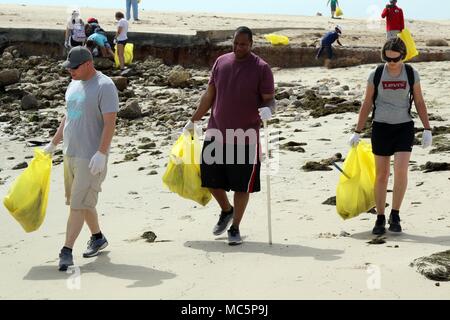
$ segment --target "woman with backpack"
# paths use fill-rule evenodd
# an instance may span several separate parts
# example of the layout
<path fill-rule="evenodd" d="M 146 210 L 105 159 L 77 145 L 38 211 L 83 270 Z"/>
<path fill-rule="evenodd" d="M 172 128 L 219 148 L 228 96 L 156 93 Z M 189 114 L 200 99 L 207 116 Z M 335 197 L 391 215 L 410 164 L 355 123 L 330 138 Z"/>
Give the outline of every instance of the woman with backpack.
<path fill-rule="evenodd" d="M 370 73 L 364 101 L 359 113 L 359 118 L 355 131 L 348 142 L 352 146 L 356 146 L 360 140 L 360 135 L 364 128 L 373 105 L 372 137 L 371 135 L 372 148 L 375 158 L 376 175 L 375 188 L 375 197 L 377 213 L 377 219 L 372 233 L 376 235 L 384 234 L 386 221 L 384 213 L 386 204 L 387 188 L 390 172 L 390 164 L 391 156 L 394 156 L 394 182 L 392 208 L 389 219 L 389 232 L 401 232 L 399 211 L 407 188 L 409 162 L 415 135 L 414 124 L 410 111 L 413 101 L 424 128 L 422 138 L 422 148 L 431 147 L 432 141 L 432 133 L 426 106 L 422 94 L 419 73 L 409 65 L 402 63 L 407 53 L 406 46 L 400 38 L 387 40 L 382 50 L 382 58 L 386 63 L 378 67 Z"/>
<path fill-rule="evenodd" d="M 80 17 L 80 14 L 78 10 L 73 10 L 71 17 L 69 17 L 66 29 L 65 36 L 65 42 L 64 47 L 69 48 L 84 45 L 85 39 L 86 41 L 85 26 L 83 21 Z"/>

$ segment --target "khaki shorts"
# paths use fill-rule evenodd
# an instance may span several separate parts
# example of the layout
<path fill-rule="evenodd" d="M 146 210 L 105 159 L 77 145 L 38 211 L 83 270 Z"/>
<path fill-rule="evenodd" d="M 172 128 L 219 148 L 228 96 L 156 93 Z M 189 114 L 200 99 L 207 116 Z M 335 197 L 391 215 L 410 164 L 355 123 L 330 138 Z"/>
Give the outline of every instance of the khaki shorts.
<path fill-rule="evenodd" d="M 96 176 L 92 175 L 89 168 L 89 164 L 90 160 L 64 156 L 64 177 L 65 187 L 66 205 L 70 205 L 70 209 L 80 210 L 91 209 L 95 209 L 98 199 L 98 193 L 101 192 L 101 184 L 105 179 L 107 171 L 106 169 Z"/>

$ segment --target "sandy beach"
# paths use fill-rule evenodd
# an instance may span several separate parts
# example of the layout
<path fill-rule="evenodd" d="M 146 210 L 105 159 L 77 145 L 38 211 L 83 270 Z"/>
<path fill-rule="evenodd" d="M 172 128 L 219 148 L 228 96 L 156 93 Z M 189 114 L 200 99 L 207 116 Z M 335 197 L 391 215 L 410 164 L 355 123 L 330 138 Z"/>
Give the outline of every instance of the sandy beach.
<path fill-rule="evenodd" d="M 97 209 L 102 229 L 109 241 L 109 247 L 96 258 L 84 259 L 82 254 L 90 235 L 85 226 L 74 248 L 76 274 L 57 272 L 58 252 L 63 244 L 68 211 L 64 203 L 63 166 L 55 165 L 52 170 L 49 202 L 45 221 L 38 231 L 26 234 L 2 205 L 0 209 L 0 299 L 295 299 L 449 299 L 450 283 L 429 280 L 409 265 L 414 259 L 448 250 L 450 244 L 449 171 L 425 173 L 417 168 L 428 161 L 449 162 L 449 152 L 432 153 L 417 146 L 413 149 L 409 186 L 402 207 L 403 235 L 386 234 L 386 243 L 377 245 L 367 244 L 375 237 L 370 233 L 376 216 L 367 212 L 347 221 L 341 219 L 334 206 L 321 204 L 334 195 L 339 176 L 338 170 L 306 172 L 300 168 L 308 161 L 326 159 L 339 152 L 345 156 L 349 150 L 347 142 L 358 113 L 350 112 L 313 118 L 304 110 L 294 108 L 289 101 L 282 103 L 276 116 L 279 122 L 270 126 L 273 131 L 279 131 L 283 141 L 306 142 L 305 153 L 280 150 L 278 172 L 271 177 L 273 245 L 268 245 L 265 176 L 261 174 L 262 192 L 252 195 L 241 226 L 244 244 L 236 247 L 227 246 L 226 235 L 215 237 L 211 233 L 220 209 L 214 200 L 205 207 L 181 198 L 165 189 L 161 181 L 170 148 L 187 118 L 180 117 L 165 130 L 150 120 L 136 120 L 129 130 L 123 124 L 113 141 L 107 176 Z M 297 41 L 309 41 L 312 34 L 323 31 L 336 23 L 325 17 L 263 16 L 148 12 L 142 12 L 142 23 L 131 25 L 131 31 L 193 33 L 198 30 L 227 29 L 243 24 L 256 28 L 281 27 Z M 273 69 L 277 87 L 294 92 L 326 86 L 328 94 L 361 101 L 369 72 L 375 64 L 330 70 L 323 68 Z M 432 126 L 450 126 L 450 62 L 414 63 L 421 76 L 421 84 L 430 114 L 442 117 L 441 121 L 431 121 Z M 0 5 L 1 27 L 64 28 L 66 8 L 42 8 L 14 5 Z M 14 179 L 23 170 L 11 170 L 17 163 L 30 160 L 33 150 L 25 141 L 32 138 L 44 140 L 49 136 L 28 136 L 25 140 L 4 132 L 5 123 L 0 123 L 0 197 L 4 197 Z M 166 103 L 171 107 L 184 108 L 186 114 L 192 111 L 204 86 L 196 87 L 191 98 L 189 90 L 144 84 L 132 79 L 129 89 L 135 91 L 143 110 Z M 362 20 L 346 19 L 340 22 L 348 35 L 342 42 L 377 47 L 384 37 L 384 26 L 369 32 L 360 28 Z M 412 31 L 416 33 L 419 46 L 436 34 L 450 34 L 450 21 L 409 21 Z M 134 150 L 141 138 L 149 138 L 161 153 L 141 153 L 134 161 L 123 161 L 124 155 Z M 81 7 L 82 16 L 96 16 L 108 30 L 113 30 L 112 12 Z M 168 92 L 182 100 L 171 106 L 169 96 L 157 99 L 160 92 Z M 64 105 L 55 108 L 38 110 L 44 115 L 64 112 Z M 153 244 L 140 237 L 146 231 L 153 231 L 157 237 Z M 448 145 L 450 134 L 443 134 L 436 140 Z M 416 128 L 422 128 L 420 121 L 415 117 Z M 387 203 L 392 203 L 392 193 L 388 193 Z M 203 77 L 207 77 L 207 70 L 201 70 Z M 393 189 L 391 178 L 388 189 Z"/>

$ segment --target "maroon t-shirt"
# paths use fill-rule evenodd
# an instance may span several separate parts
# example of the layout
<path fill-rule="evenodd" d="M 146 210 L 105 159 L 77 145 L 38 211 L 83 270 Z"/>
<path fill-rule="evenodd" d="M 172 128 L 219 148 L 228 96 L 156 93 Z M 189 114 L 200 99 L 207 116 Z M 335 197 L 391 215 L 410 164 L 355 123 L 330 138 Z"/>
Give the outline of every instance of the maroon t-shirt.
<path fill-rule="evenodd" d="M 255 129 L 258 134 L 261 124 L 261 120 L 258 111 L 262 103 L 262 94 L 274 94 L 274 79 L 270 67 L 266 62 L 252 52 L 246 60 L 236 61 L 234 53 L 229 53 L 221 56 L 217 59 L 212 69 L 209 85 L 215 85 L 216 93 L 215 100 L 212 107 L 211 114 L 208 125 L 208 129 L 216 129 L 220 130 L 225 140 L 225 135 L 226 129 L 242 129 L 245 131 L 249 129 Z"/>

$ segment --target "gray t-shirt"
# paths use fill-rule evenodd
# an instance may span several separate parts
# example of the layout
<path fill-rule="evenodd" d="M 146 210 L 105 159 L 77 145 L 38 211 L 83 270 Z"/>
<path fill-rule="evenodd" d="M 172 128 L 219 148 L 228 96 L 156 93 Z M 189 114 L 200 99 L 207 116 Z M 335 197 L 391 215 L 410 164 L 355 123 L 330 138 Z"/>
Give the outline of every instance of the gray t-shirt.
<path fill-rule="evenodd" d="M 374 121 L 391 124 L 398 124 L 412 121 L 409 111 L 410 106 L 409 101 L 409 92 L 410 88 L 407 76 L 406 68 L 404 65 L 401 74 L 397 77 L 392 77 L 387 70 L 387 66 L 385 66 L 382 75 L 378 89 L 378 95 L 375 102 L 376 106 Z M 413 67 L 415 81 L 415 85 L 420 82 L 420 77 L 418 72 Z M 373 85 L 374 83 L 375 69 L 369 75 L 368 83 Z"/>
<path fill-rule="evenodd" d="M 64 154 L 70 157 L 89 159 L 95 154 L 100 145 L 104 125 L 103 118 L 103 114 L 108 113 L 118 112 L 119 108 L 119 102 L 117 90 L 115 85 L 111 79 L 102 73 L 97 71 L 96 75 L 88 81 L 72 80 L 67 89 L 65 97 L 67 106 L 64 130 L 63 147 Z"/>

